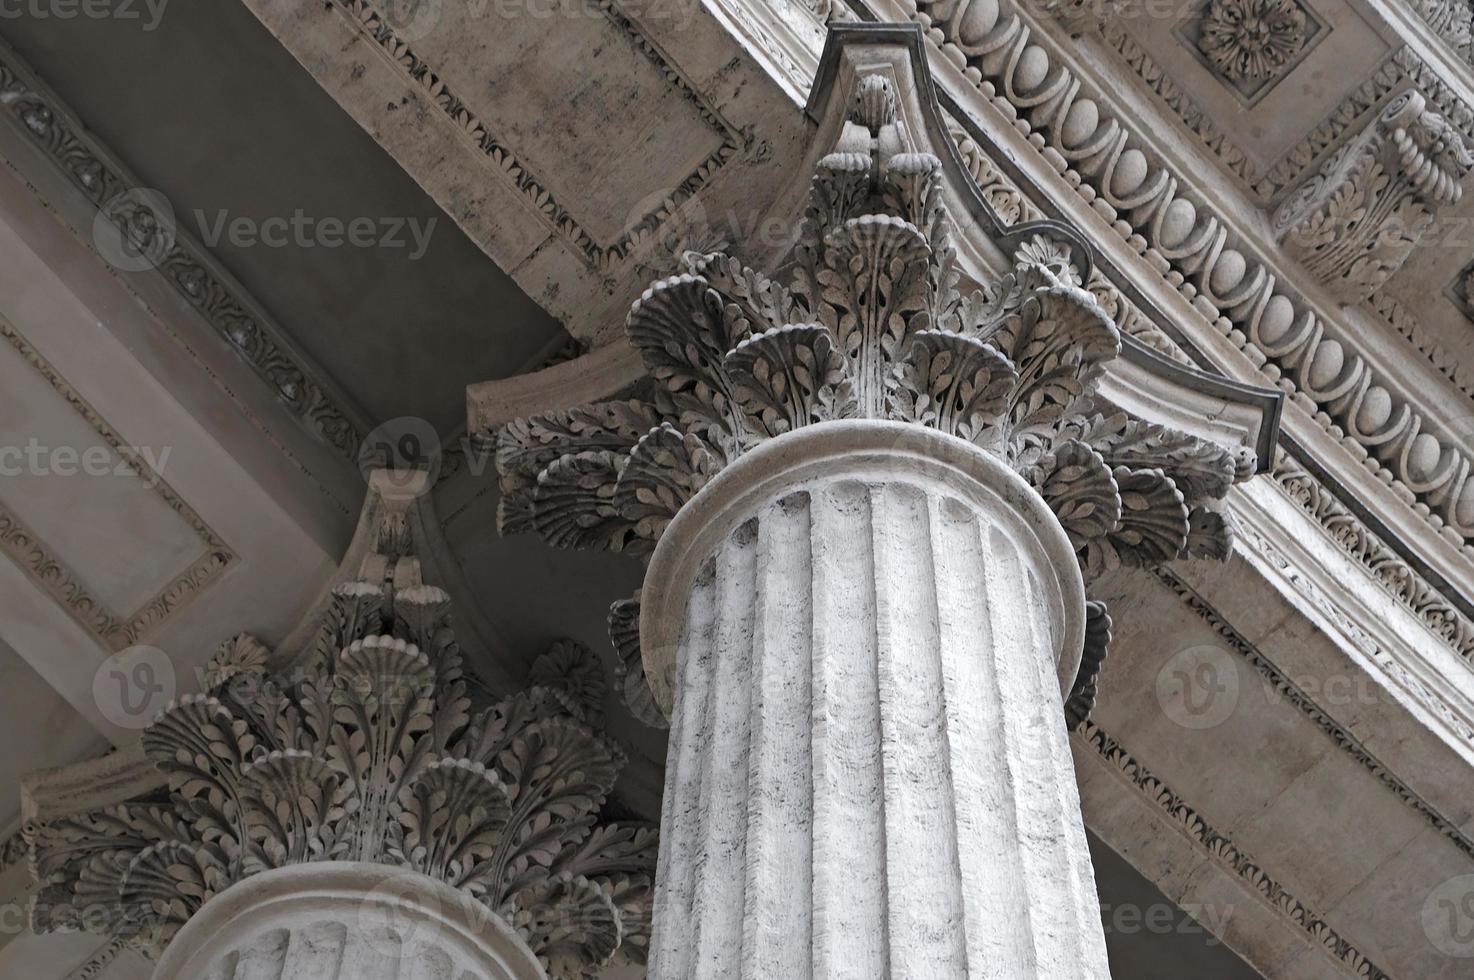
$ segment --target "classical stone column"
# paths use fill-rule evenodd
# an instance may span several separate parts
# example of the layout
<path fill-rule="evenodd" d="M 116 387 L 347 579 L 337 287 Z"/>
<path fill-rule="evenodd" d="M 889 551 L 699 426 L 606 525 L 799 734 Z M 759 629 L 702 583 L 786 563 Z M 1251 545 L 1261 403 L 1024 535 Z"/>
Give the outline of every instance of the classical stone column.
<path fill-rule="evenodd" d="M 833 89 L 839 106 L 783 276 L 772 278 L 728 254 L 685 254 L 678 273 L 653 284 L 631 308 L 626 331 L 653 378 L 637 399 L 591 405 L 510 423 L 498 435 L 503 530 L 534 530 L 555 546 L 624 550 L 650 559 L 642 594 L 613 606 L 610 633 L 630 673 L 624 691 L 641 716 L 667 715 L 671 726 L 650 973 L 652 980 L 1094 979 L 1109 976 L 1099 912 L 1066 739 L 1067 721 L 1088 712 L 1110 628 L 1102 604 L 1086 601 L 1085 588 L 1104 570 L 1227 551 L 1227 525 L 1208 504 L 1253 470 L 1253 457 L 1095 402 L 1096 385 L 1123 347 L 1118 329 L 1081 285 L 1089 269 L 1068 232 L 1053 225 L 1014 230 L 1006 252 L 971 214 L 965 264 L 953 246 L 954 151 L 924 97 L 930 86 L 894 47 L 856 43 Z"/>
<path fill-rule="evenodd" d="M 1083 634 L 1084 594 L 1072 546 L 1042 499 L 1004 463 L 969 444 L 927 428 L 859 419 L 803 428 L 766 443 L 721 472 L 685 506 L 661 539 L 645 583 L 646 652 L 677 670 L 664 810 L 664 848 L 657 884 L 652 980 L 712 978 L 1108 977 L 1098 907 L 1060 704 L 1075 676 Z"/>

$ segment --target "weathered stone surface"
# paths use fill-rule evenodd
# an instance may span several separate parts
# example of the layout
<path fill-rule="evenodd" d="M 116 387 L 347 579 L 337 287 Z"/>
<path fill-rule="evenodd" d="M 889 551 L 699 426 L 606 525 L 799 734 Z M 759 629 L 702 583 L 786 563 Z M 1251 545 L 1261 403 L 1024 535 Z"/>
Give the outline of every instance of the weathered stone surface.
<path fill-rule="evenodd" d="M 1060 706 L 1060 676 L 1072 681 L 1084 620 L 1082 590 L 1067 538 L 1037 495 L 997 459 L 939 434 L 894 423 L 857 421 L 813 427 L 766 445 L 721 474 L 674 524 L 653 560 L 646 593 L 689 597 L 674 661 L 678 664 L 650 976 L 659 980 L 746 976 L 839 978 L 980 976 L 984 967 L 1006 977 L 1108 977 L 1099 913 Z"/>

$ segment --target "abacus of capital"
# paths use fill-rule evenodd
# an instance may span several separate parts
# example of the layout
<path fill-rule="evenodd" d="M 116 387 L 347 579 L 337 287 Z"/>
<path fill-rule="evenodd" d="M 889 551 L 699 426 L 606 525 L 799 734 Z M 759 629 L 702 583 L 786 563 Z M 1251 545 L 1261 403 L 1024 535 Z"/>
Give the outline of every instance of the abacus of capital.
<path fill-rule="evenodd" d="M 301 650 L 272 651 L 244 636 L 222 645 L 198 695 L 169 706 L 144 734 L 137 759 L 99 762 L 131 787 L 117 802 L 77 812 L 35 812 L 27 832 L 41 889 L 37 928 L 101 930 L 158 959 L 157 980 L 526 980 L 596 977 L 610 965 L 646 965 L 651 980 L 953 978 L 1105 980 L 1110 971 L 1067 735 L 1091 710 L 1112 626 L 1091 585 L 1115 568 L 1229 554 L 1230 527 L 1215 502 L 1257 470 L 1276 425 L 1263 393 L 1165 365 L 1129 343 L 1087 290 L 1091 251 L 1070 227 L 1042 221 L 1003 231 L 964 172 L 940 116 L 917 30 L 873 25 L 832 29 L 808 111 L 817 125 L 793 247 L 758 270 L 733 254 L 688 252 L 634 303 L 625 327 L 649 375 L 623 398 L 513 421 L 474 433 L 496 448 L 502 532 L 534 532 L 554 546 L 622 551 L 647 561 L 643 589 L 611 606 L 610 635 L 624 667 L 620 693 L 637 718 L 670 729 L 657 868 L 655 828 L 605 819 L 604 806 L 624 757 L 600 731 L 603 675 L 590 651 L 561 642 L 535 663 L 528 691 L 493 698 L 463 677 L 445 591 L 423 580 L 417 519 L 425 488 L 377 473 L 353 547 Z M 1222 410 L 1199 425 L 1173 394 L 1210 391 Z"/>

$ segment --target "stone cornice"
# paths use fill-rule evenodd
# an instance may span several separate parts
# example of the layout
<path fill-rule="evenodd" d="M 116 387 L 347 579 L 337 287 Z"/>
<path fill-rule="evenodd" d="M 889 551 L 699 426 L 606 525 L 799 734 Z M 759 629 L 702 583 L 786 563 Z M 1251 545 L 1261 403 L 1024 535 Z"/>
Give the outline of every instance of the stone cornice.
<path fill-rule="evenodd" d="M 1103 44 L 1118 54 L 1146 88 L 1157 95 L 1239 183 L 1239 190 L 1248 195 L 1244 208 L 1277 204 L 1350 138 L 1374 122 L 1383 105 L 1398 92 L 1413 89 L 1466 137 L 1474 140 L 1474 88 L 1461 61 L 1450 78 L 1441 64 L 1430 64 L 1428 52 L 1409 44 L 1390 52 L 1369 79 L 1348 96 L 1298 144 L 1265 171 L 1257 171 L 1247 156 L 1192 98 L 1120 24 L 1108 19 L 1102 26 L 1102 43 L 1083 36 L 1071 42 L 1076 45 Z M 1403 315 L 1396 327 L 1441 373 L 1452 379 L 1461 370 L 1449 353 L 1424 340 L 1416 320 Z M 1371 301 L 1380 314 L 1389 317 L 1379 305 L 1387 299 L 1378 293 Z M 1465 394 L 1474 394 L 1467 383 L 1457 384 Z M 1097 47 L 1101 57 L 1109 58 L 1111 52 Z"/>
<path fill-rule="evenodd" d="M 1162 101 L 1245 188 L 1263 202 L 1273 201 L 1297 182 L 1326 152 L 1340 141 L 1353 126 L 1409 76 L 1400 56 L 1389 56 L 1370 79 L 1339 105 L 1333 114 L 1319 125 L 1277 163 L 1261 172 L 1250 157 L 1234 142 L 1233 135 L 1219 128 L 1212 115 L 1196 104 L 1191 94 L 1174 80 L 1136 39 L 1118 23 L 1107 21 L 1102 32 L 1105 41 Z"/>
<path fill-rule="evenodd" d="M 1417 504 L 1426 521 L 1465 548 L 1465 532 L 1474 533 L 1474 487 L 1467 450 L 1423 431 L 1439 418 L 1420 403 L 1428 396 L 1414 386 L 1389 390 L 1385 371 L 1374 369 L 1356 340 L 1342 335 L 1342 327 L 1296 291 L 1286 292 L 1258 257 L 1260 248 L 1236 236 L 1218 215 L 1183 196 L 1182 183 L 1145 137 L 1131 132 L 1128 123 L 1102 111 L 1101 94 L 1047 34 L 1033 30 L 1009 0 L 980 0 L 959 8 L 931 33 L 953 63 L 965 66 L 968 77 L 996 107 L 1011 115 L 1056 171 L 1071 175 L 1084 199 L 1172 282 L 1267 375 L 1321 416 L 1324 426 L 1406 500 Z M 986 36 L 968 43 L 966 51 L 954 42 L 968 11 L 990 6 L 1005 11 Z M 1429 366 L 1430 384 L 1445 383 Z M 929 26 L 929 15 L 913 15 Z"/>
<path fill-rule="evenodd" d="M 1280 449 L 1273 454 L 1272 477 L 1287 495 L 1315 518 L 1346 555 L 1360 563 L 1388 593 L 1414 613 L 1459 656 L 1467 660 L 1474 654 L 1474 618 L 1442 588 L 1431 583 L 1398 550 L 1391 547 L 1360 518 L 1349 510 L 1322 482 L 1299 465 L 1291 454 Z M 988 202 L 1005 224 L 1042 219 L 1044 214 L 954 121 L 952 132 L 967 169 Z M 1143 343 L 1184 364 L 1193 365 L 1197 362 L 1165 334 L 1096 268 L 1088 286 L 1121 327 Z"/>

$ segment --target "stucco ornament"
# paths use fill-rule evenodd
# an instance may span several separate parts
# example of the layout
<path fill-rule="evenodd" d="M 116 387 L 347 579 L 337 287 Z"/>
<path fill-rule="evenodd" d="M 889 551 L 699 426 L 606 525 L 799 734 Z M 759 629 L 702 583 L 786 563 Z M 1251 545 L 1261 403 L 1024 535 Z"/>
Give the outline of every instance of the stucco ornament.
<path fill-rule="evenodd" d="M 315 862 L 355 862 L 417 871 L 476 899 L 513 928 L 555 979 L 595 976 L 612 961 L 645 962 L 657 833 L 647 825 L 603 823 L 598 814 L 625 760 L 619 748 L 590 728 L 602 699 L 600 668 L 590 651 L 567 642 L 557 644 L 532 669 L 533 687 L 512 697 L 478 705 L 463 673 L 445 591 L 419 582 L 417 561 L 404 555 L 403 530 L 385 526 L 371 574 L 335 587 L 307 661 L 289 672 L 271 671 L 267 648 L 246 636 L 224 643 L 205 672 L 207 691 L 167 707 L 143 734 L 143 751 L 169 781 L 158 794 L 28 828 L 40 889 L 35 916 L 38 931 L 85 928 L 118 936 L 154 955 L 208 902 L 238 882 L 272 870 Z"/>
<path fill-rule="evenodd" d="M 1198 42 L 1199 49 L 1221 73 L 1233 80 L 1261 80 L 1277 76 L 1303 47 L 1307 39 L 1307 19 L 1296 0 L 1212 0 L 1205 13 Z"/>
<path fill-rule="evenodd" d="M 500 430 L 497 457 L 503 492 L 500 517 L 502 532 L 535 531 L 555 546 L 649 554 L 673 517 L 716 473 L 755 446 L 799 428 L 853 417 L 899 421 L 937 429 L 1001 458 L 1027 481 L 1053 511 L 1074 547 L 1087 583 L 1121 565 L 1148 565 L 1187 555 L 1226 555 L 1229 528 L 1211 503 L 1254 470 L 1253 456 L 1096 406 L 1091 395 L 1107 364 L 1121 353 L 1120 333 L 1069 265 L 1068 248 L 1043 236 L 1017 249 L 1012 269 L 972 289 L 961 288 L 937 156 L 901 151 L 895 94 L 887 78 L 863 77 L 839 145 L 819 162 L 785 282 L 769 277 L 725 253 L 685 255 L 683 272 L 653 284 L 631 308 L 626 328 L 654 380 L 643 398 L 591 405 L 513 422 Z M 655 722 L 660 713 L 640 691 L 639 597 L 614 604 L 611 633 L 630 675 L 625 694 L 639 715 Z M 1102 644 L 1110 632 L 1103 605 L 1093 604 L 1091 638 Z"/>

